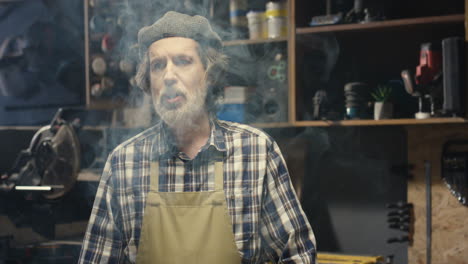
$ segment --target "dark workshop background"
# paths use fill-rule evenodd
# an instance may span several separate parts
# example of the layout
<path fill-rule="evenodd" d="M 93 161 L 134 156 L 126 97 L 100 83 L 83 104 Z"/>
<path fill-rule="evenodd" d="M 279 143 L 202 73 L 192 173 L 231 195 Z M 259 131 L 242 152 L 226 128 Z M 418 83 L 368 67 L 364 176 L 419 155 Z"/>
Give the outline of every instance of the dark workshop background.
<path fill-rule="evenodd" d="M 13 0 L 0 2 L 0 176 L 8 173 L 20 151 L 26 149 L 38 128 L 48 125 L 59 108 L 65 108 L 72 118 L 78 117 L 84 126 L 78 134 L 82 152 L 81 172 L 72 190 L 61 198 L 52 200 L 26 197 L 23 193 L 0 192 L 0 264 L 3 257 L 21 260 L 25 263 L 50 263 L 52 256 L 67 256 L 53 263 L 73 263 L 77 256 L 94 198 L 101 170 L 109 152 L 119 144 L 158 119 L 150 110 L 134 119 L 135 107 L 144 104 L 150 109 L 147 99 L 119 69 L 121 61 L 135 63 L 137 56 L 133 47 L 136 29 L 167 10 L 172 9 L 211 16 L 217 30 L 227 42 L 225 50 L 232 57 L 226 85 L 255 87 L 246 109 L 245 121 L 260 127 L 277 140 L 287 162 L 295 188 L 316 235 L 318 251 L 358 255 L 377 255 L 392 259 L 394 263 L 426 263 L 427 257 L 425 160 L 431 163 L 432 193 L 432 262 L 464 264 L 468 258 L 468 211 L 450 192 L 441 178 L 442 147 L 448 140 L 468 138 L 468 126 L 464 115 L 453 118 L 444 117 L 418 123 L 413 120 L 417 109 L 417 98 L 406 93 L 400 74 L 403 69 L 415 69 L 420 62 L 420 44 L 429 41 L 437 41 L 450 36 L 465 37 L 465 7 L 468 2 L 460 0 L 446 1 L 363 1 L 380 21 L 379 27 L 357 23 L 327 27 L 308 27 L 312 17 L 326 15 L 326 1 L 289 0 L 288 25 L 296 26 L 296 32 L 275 41 L 235 42 L 239 38 L 247 38 L 245 28 L 233 30 L 229 23 L 229 1 L 181 0 L 168 4 L 162 1 L 98 0 Z M 371 108 L 363 105 L 363 115 L 354 120 L 347 116 L 343 88 L 349 82 L 366 82 L 369 88 L 385 85 L 393 88 L 394 117 L 389 121 L 374 121 Z M 389 204 L 413 204 L 409 232 L 389 225 Z M 320 88 L 328 92 L 327 112 L 320 119 L 314 118 L 313 98 Z M 283 60 L 293 63 L 284 72 L 288 76 L 281 83 L 267 78 L 267 69 Z M 108 77 L 114 82 L 110 90 L 107 80 L 93 73 L 92 62 L 99 56 L 108 61 Z M 106 17 L 118 17 L 122 19 L 111 35 L 127 41 L 112 43 L 98 26 L 108 25 Z M 345 13 L 353 8 L 353 0 L 335 0 L 331 14 Z M 98 11 L 108 1 L 123 4 L 130 9 L 111 8 L 112 13 Z M 248 1 L 249 8 L 256 10 L 265 9 L 266 0 Z M 49 242 L 60 241 L 61 249 L 52 250 Z M 108 48 L 113 51 L 102 52 L 103 45 Z M 272 93 L 266 86 L 280 90 Z M 275 109 L 279 109 L 278 114 L 268 114 Z M 124 104 L 131 107 L 122 111 Z"/>

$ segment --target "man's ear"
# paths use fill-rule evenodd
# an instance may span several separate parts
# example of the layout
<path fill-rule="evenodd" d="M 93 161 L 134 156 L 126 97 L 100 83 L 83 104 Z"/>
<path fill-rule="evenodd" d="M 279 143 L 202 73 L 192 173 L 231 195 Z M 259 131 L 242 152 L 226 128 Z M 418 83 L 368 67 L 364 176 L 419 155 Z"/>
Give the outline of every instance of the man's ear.
<path fill-rule="evenodd" d="M 145 92 L 149 94 L 151 89 L 149 71 L 149 59 L 147 53 L 143 56 L 143 57 L 142 61 L 140 63 L 137 68 L 137 71 L 134 77 L 135 79 L 136 85 L 142 89 Z"/>

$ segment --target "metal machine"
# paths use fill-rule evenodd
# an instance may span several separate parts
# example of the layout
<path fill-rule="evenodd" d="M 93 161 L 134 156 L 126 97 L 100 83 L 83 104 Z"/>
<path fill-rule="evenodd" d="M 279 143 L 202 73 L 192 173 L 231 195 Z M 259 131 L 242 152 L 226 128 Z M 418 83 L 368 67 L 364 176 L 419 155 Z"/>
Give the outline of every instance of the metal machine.
<path fill-rule="evenodd" d="M 76 217 L 83 209 L 76 206 L 70 196 L 65 196 L 74 186 L 77 180 L 81 158 L 80 154 L 81 148 L 77 133 L 80 127 L 78 119 L 70 123 L 62 118 L 63 110 L 59 109 L 50 124 L 39 129 L 32 138 L 28 148 L 21 151 L 8 172 L 0 176 L 0 200 L 4 202 L 0 204 L 0 214 L 5 214 L 16 228 L 31 227 L 32 231 L 48 239 L 55 239 L 56 234 L 55 224 L 70 220 L 62 216 Z M 23 244 L 15 242 L 15 235 L 11 234 L 7 236 L 0 236 L 0 263 L 70 263 L 75 262 L 81 246 L 79 242 L 72 244 L 53 241 L 42 243 L 40 239 L 36 239 L 41 243 Z M 77 215 L 71 215 L 72 210 Z"/>
<path fill-rule="evenodd" d="M 421 45 L 420 58 L 420 63 L 416 68 L 416 73 L 413 77 L 412 71 L 408 70 L 403 70 L 401 74 L 407 93 L 415 97 L 418 97 L 419 103 L 419 111 L 414 115 L 418 119 L 424 119 L 436 115 L 436 110 L 440 109 L 440 101 L 442 97 L 442 54 L 439 46 L 432 43 L 425 43 Z M 428 100 L 430 108 L 425 106 L 424 100 Z"/>
<path fill-rule="evenodd" d="M 62 119 L 62 109 L 59 109 L 52 121 L 50 125 L 44 126 L 35 133 L 28 148 L 20 152 L 15 162 L 10 171 L 0 177 L 0 191 L 9 191 L 40 192 L 45 199 L 55 199 L 61 197 L 71 190 L 77 178 L 80 167 L 80 144 L 76 133 L 79 128 L 78 120 L 70 123 Z"/>

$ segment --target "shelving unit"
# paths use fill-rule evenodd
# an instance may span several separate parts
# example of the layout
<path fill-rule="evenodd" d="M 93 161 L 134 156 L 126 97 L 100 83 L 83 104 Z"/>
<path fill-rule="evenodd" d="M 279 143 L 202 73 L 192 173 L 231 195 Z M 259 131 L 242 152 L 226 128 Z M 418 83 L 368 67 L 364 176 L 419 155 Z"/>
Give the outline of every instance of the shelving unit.
<path fill-rule="evenodd" d="M 426 120 L 417 120 L 409 118 L 402 118 L 378 121 L 370 120 L 311 121 L 305 120 L 301 116 L 304 111 L 304 106 L 300 101 L 303 96 L 304 88 L 298 79 L 298 71 L 303 69 L 303 65 L 298 65 L 298 56 L 302 56 L 298 52 L 298 43 L 316 34 L 336 34 L 345 39 L 345 45 L 362 40 L 353 38 L 354 34 L 368 38 L 372 34 L 382 34 L 386 32 L 393 34 L 411 34 L 411 32 L 417 32 L 432 31 L 435 27 L 440 32 L 454 27 L 463 28 L 465 21 L 465 14 L 456 14 L 396 19 L 364 23 L 328 25 L 312 27 L 304 27 L 304 18 L 298 18 L 299 13 L 304 14 L 304 0 L 288 0 L 288 33 L 287 37 L 272 39 L 263 39 L 253 40 L 247 39 L 226 41 L 222 43 L 226 47 L 231 47 L 251 45 L 273 45 L 286 43 L 287 47 L 288 67 L 287 71 L 288 77 L 288 114 L 286 122 L 253 123 L 253 126 L 264 128 L 284 127 L 327 126 L 374 126 L 397 125 L 439 124 L 460 123 L 465 123 L 468 119 L 460 118 L 433 118 Z M 92 97 L 90 93 L 90 47 L 89 42 L 101 39 L 101 35 L 89 32 L 89 25 L 90 13 L 89 0 L 85 0 L 84 8 L 85 30 L 86 89 L 86 97 L 87 107 L 91 109 L 113 109 L 125 106 L 122 101 L 100 100 Z M 403 55 L 407 61 L 412 61 L 416 64 L 416 60 L 407 57 L 417 58 L 417 54 L 413 52 L 416 43 L 408 43 L 412 50 L 407 52 Z M 297 26 L 299 20 L 303 21 Z"/>
<path fill-rule="evenodd" d="M 93 7 L 90 6 L 90 0 L 84 0 L 83 10 L 84 28 L 84 40 L 85 76 L 85 86 L 86 108 L 96 110 L 110 110 L 125 107 L 125 100 L 119 97 L 110 97 L 106 96 L 102 97 L 94 97 L 91 91 L 93 83 L 98 83 L 98 81 L 105 77 L 109 77 L 110 76 L 99 76 L 93 73 L 91 67 L 91 57 L 98 54 L 105 58 L 107 69 L 106 75 L 110 71 L 114 71 L 111 77 L 113 78 L 118 76 L 120 80 L 115 80 L 115 86 L 130 87 L 127 77 L 120 79 L 121 76 L 126 76 L 124 72 L 115 73 L 118 66 L 118 62 L 113 61 L 116 52 L 110 52 L 106 54 L 100 50 L 96 50 L 96 48 L 106 33 L 104 32 L 92 32 L 90 29 L 90 22 L 92 15 L 96 13 Z M 119 1 L 105 3 L 109 5 L 117 5 Z M 114 45 L 118 46 L 118 40 L 114 40 Z M 126 84 L 121 83 L 123 79 L 127 80 Z M 117 7 L 111 6 L 115 9 Z"/>
<path fill-rule="evenodd" d="M 423 120 L 419 120 L 411 118 L 402 118 L 386 120 L 338 120 L 316 121 L 302 120 L 297 116 L 298 112 L 297 98 L 298 94 L 297 90 L 302 88 L 297 86 L 297 71 L 300 67 L 297 63 L 297 44 L 298 38 L 302 38 L 319 33 L 333 33 L 337 34 L 346 33 L 348 37 L 355 33 L 369 34 L 375 32 L 383 32 L 388 31 L 393 33 L 397 31 L 405 32 L 430 30 L 434 27 L 451 27 L 455 26 L 462 27 L 465 21 L 465 14 L 458 14 L 398 19 L 372 22 L 360 24 L 343 24 L 312 27 L 296 27 L 296 19 L 295 14 L 297 1 L 290 0 L 288 4 L 288 30 L 288 38 L 280 39 L 252 40 L 237 40 L 225 42 L 225 46 L 245 45 L 270 43 L 274 42 L 287 41 L 288 49 L 288 81 L 289 91 L 288 110 L 289 114 L 288 118 L 289 122 L 275 123 L 258 123 L 250 125 L 263 128 L 300 127 L 316 126 L 320 127 L 339 126 L 386 126 L 390 125 L 394 126 L 402 125 L 406 126 L 436 124 L 460 124 L 467 123 L 468 119 L 460 117 L 432 118 Z M 418 57 L 416 53 L 414 57 Z"/>
<path fill-rule="evenodd" d="M 304 46 L 308 45 L 310 39 L 317 35 L 326 34 L 335 36 L 340 44 L 340 53 L 348 51 L 347 56 L 359 56 L 353 53 L 363 54 L 368 57 L 363 60 L 348 59 L 349 65 L 354 73 L 363 67 L 371 71 L 377 69 L 382 73 L 391 68 L 393 76 L 395 76 L 395 69 L 401 70 L 415 67 L 419 60 L 419 45 L 426 41 L 431 41 L 429 36 L 433 36 L 434 40 L 449 36 L 454 33 L 462 36 L 466 35 L 463 29 L 466 17 L 462 9 L 459 14 L 435 15 L 412 18 L 405 18 L 365 23 L 328 25 L 311 27 L 302 27 L 307 19 L 297 17 L 296 11 L 302 12 L 304 8 L 304 1 L 293 0 L 289 2 L 290 13 L 289 26 L 290 30 L 288 38 L 290 78 L 290 121 L 291 125 L 297 127 L 318 126 L 322 127 L 337 126 L 376 126 L 399 125 L 407 126 L 429 124 L 462 124 L 468 122 L 465 117 L 432 118 L 424 120 L 418 120 L 408 117 L 385 120 L 338 120 L 316 121 L 304 120 L 302 116 L 304 109 L 312 107 L 301 101 L 306 89 L 299 78 L 299 72 L 302 68 L 302 55 L 299 50 L 299 43 Z M 393 47 L 385 42 L 385 38 L 399 44 Z M 373 64 L 380 59 L 384 62 L 383 67 L 388 67 L 383 71 L 380 64 Z M 368 52 L 375 49 L 374 45 L 382 46 L 380 51 Z M 386 65 L 385 58 L 391 59 L 391 66 Z M 342 75 L 333 77 L 343 79 Z M 295 25 L 301 20 L 301 26 Z M 370 78 L 376 79 L 379 77 L 371 76 Z M 339 67 L 339 60 L 335 67 Z M 428 32 L 427 36 L 422 32 Z M 371 62 L 367 64 L 365 59 Z M 374 69 L 369 65 L 374 65 Z"/>

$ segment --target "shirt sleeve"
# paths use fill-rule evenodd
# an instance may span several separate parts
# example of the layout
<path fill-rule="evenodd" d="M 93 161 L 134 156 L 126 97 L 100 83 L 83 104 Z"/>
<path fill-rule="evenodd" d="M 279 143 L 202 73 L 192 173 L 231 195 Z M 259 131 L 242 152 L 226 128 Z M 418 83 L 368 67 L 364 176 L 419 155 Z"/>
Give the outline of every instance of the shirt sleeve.
<path fill-rule="evenodd" d="M 292 185 L 290 177 L 284 159 L 277 145 L 274 141 L 270 150 L 269 149 L 267 165 L 262 207 L 261 226 L 260 231 L 266 247 L 264 249 L 270 258 L 280 263 L 299 263 L 303 264 L 307 263 L 316 264 L 316 241 L 311 227 L 304 212 L 303 211 Z"/>
<path fill-rule="evenodd" d="M 93 207 L 84 239 L 78 263 L 82 264 L 89 263 L 120 263 L 122 260 L 122 235 L 120 229 L 116 223 L 116 218 L 120 211 L 116 202 L 116 198 L 113 191 L 113 184 L 111 158 L 109 158 L 105 166 L 96 195 Z"/>

